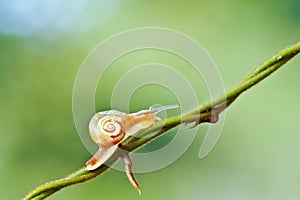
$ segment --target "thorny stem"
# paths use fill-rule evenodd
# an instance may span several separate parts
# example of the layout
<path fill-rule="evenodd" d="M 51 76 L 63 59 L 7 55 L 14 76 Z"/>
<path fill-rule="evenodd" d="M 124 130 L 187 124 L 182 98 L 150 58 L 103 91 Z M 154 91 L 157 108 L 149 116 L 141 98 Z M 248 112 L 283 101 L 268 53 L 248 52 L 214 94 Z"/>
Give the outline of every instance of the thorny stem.
<path fill-rule="evenodd" d="M 219 114 L 227 108 L 238 96 L 258 83 L 270 75 L 300 52 L 300 42 L 283 50 L 258 67 L 244 79 L 235 87 L 227 92 L 227 93 L 216 99 L 212 100 L 189 112 L 180 116 L 169 118 L 157 123 L 137 134 L 136 137 L 130 137 L 123 142 L 119 147 L 130 152 L 142 146 L 158 137 L 174 127 L 183 124 L 194 123 L 196 126 L 203 122 L 213 123 L 217 123 Z M 78 170 L 69 175 L 64 178 L 52 181 L 39 186 L 27 194 L 24 198 L 25 200 L 36 199 L 43 199 L 53 194 L 61 189 L 71 185 L 87 181 L 105 172 L 109 167 L 102 165 L 98 169 L 91 171 L 86 170 L 85 167 Z M 120 156 L 121 152 L 117 151 L 107 162 L 106 165 L 112 164 L 117 161 Z M 152 133 L 149 137 L 142 137 L 149 134 Z"/>

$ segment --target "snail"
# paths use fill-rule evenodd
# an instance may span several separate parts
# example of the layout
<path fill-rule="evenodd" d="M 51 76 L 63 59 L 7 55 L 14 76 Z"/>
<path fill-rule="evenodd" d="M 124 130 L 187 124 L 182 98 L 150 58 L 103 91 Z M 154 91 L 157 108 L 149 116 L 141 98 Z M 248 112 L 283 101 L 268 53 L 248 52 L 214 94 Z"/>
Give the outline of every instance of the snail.
<path fill-rule="evenodd" d="M 142 110 L 138 112 L 129 114 L 115 110 L 111 110 L 107 111 L 99 112 L 94 115 L 90 121 L 89 126 L 89 132 L 92 139 L 98 146 L 99 148 L 92 158 L 86 162 L 86 169 L 90 171 L 96 169 L 106 162 L 117 150 L 120 143 L 130 136 L 135 134 L 141 130 L 145 129 L 156 123 L 154 122 L 161 119 L 156 116 L 157 112 L 158 113 L 165 110 L 180 107 L 180 105 L 169 105 L 156 108 L 151 107 L 147 110 Z M 125 170 L 129 180 L 140 193 L 140 188 L 133 176 L 131 168 L 132 164 L 131 160 L 128 154 L 123 155 L 125 165 Z"/>

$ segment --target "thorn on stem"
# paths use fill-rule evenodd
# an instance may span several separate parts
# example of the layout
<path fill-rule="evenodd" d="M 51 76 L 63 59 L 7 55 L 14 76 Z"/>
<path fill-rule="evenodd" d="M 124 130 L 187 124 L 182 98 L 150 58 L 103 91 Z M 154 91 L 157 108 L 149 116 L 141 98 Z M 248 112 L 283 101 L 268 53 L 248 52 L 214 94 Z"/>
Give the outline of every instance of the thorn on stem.
<path fill-rule="evenodd" d="M 189 128 L 191 129 L 196 127 L 202 123 L 206 122 L 209 123 L 217 123 L 219 120 L 219 112 L 210 112 L 210 116 L 200 119 L 197 120 L 191 123 L 195 123 L 190 127 Z M 188 122 L 184 125 L 188 125 L 186 124 L 190 123 L 192 122 Z M 201 117 L 201 114 L 200 115 Z"/>
<path fill-rule="evenodd" d="M 210 123 L 217 123 L 219 119 L 219 114 L 212 114 L 210 118 Z"/>

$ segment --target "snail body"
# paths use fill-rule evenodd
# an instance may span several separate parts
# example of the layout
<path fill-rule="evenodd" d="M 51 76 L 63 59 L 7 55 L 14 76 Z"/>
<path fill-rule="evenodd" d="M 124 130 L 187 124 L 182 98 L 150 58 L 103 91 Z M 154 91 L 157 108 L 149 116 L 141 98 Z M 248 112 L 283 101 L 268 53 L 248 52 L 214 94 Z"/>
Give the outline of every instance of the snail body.
<path fill-rule="evenodd" d="M 95 170 L 107 161 L 117 150 L 120 143 L 130 136 L 135 134 L 139 131 L 147 128 L 154 124 L 156 120 L 161 120 L 155 115 L 164 110 L 175 108 L 179 107 L 181 105 L 170 105 L 168 106 L 163 106 L 156 108 L 151 107 L 147 110 L 142 110 L 138 112 L 129 114 L 115 110 L 111 110 L 107 111 L 99 112 L 94 115 L 90 121 L 89 126 L 89 132 L 92 139 L 98 146 L 99 148 L 92 158 L 86 162 L 86 170 Z M 125 170 L 129 180 L 134 187 L 140 192 L 139 186 L 135 180 L 131 169 L 132 165 L 131 160 L 127 152 L 127 154 L 122 156 L 125 162 Z"/>
<path fill-rule="evenodd" d="M 154 124 L 156 120 L 160 119 L 155 115 L 164 110 L 175 108 L 179 107 L 179 105 L 171 105 L 155 108 L 150 107 L 148 110 L 142 110 L 138 112 L 129 114 L 120 111 L 114 110 L 99 112 L 94 115 L 90 121 L 89 126 L 89 132 L 92 139 L 98 146 L 99 148 L 93 157 L 86 163 L 87 167 L 86 170 L 93 170 L 97 168 L 101 165 L 117 150 L 118 144 L 125 140 L 128 137 L 138 132 L 139 131 L 147 128 Z"/>

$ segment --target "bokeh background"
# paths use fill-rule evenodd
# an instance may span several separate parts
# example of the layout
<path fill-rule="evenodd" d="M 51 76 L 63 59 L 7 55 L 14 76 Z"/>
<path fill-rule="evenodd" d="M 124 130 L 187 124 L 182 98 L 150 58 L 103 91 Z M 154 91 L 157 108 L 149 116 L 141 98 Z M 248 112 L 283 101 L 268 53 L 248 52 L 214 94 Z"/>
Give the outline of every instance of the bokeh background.
<path fill-rule="evenodd" d="M 283 48 L 299 41 L 300 31 L 300 4 L 298 0 L 275 1 L 239 1 L 235 0 L 223 1 L 173 1 L 121 0 L 99 1 L 77 0 L 73 1 L 19 0 L 0 1 L 0 178 L 0 199 L 19 199 L 26 193 L 41 183 L 62 177 L 82 166 L 91 155 L 82 145 L 75 128 L 72 115 L 72 91 L 77 72 L 85 57 L 98 43 L 119 32 L 134 28 L 152 26 L 174 29 L 188 35 L 204 46 L 216 63 L 223 78 L 226 89 L 230 89 L 255 67 Z M 219 141 L 210 155 L 201 161 L 197 156 L 207 125 L 201 126 L 196 139 L 183 156 L 170 166 L 158 171 L 135 175 L 143 189 L 143 193 L 140 197 L 128 182 L 124 173 L 112 169 L 92 181 L 66 188 L 48 199 L 179 199 L 207 199 L 211 200 L 222 199 L 300 200 L 300 146 L 299 109 L 300 95 L 299 87 L 300 59 L 297 57 L 269 78 L 242 96 L 228 109 L 225 124 Z M 137 91 L 130 101 L 130 111 L 146 108 L 152 103 L 165 104 L 174 100 L 174 95 L 166 93 L 161 87 L 148 86 Z M 169 62 L 169 65 L 180 63 L 177 58 L 161 55 L 157 52 L 145 52 L 131 55 L 122 61 L 115 63 L 115 73 L 120 72 L 123 63 L 135 63 L 137 58 L 140 62 Z M 98 87 L 96 98 L 97 110 L 110 109 L 111 76 L 114 81 L 113 73 L 106 75 L 106 83 Z M 165 136 L 160 142 L 168 142 L 171 137 Z M 203 103 L 207 100 L 207 95 L 202 94 Z"/>

